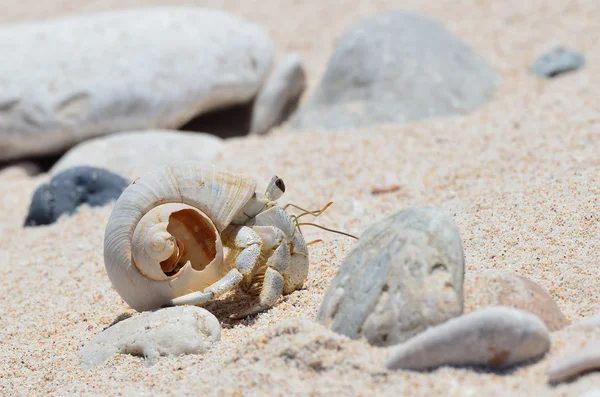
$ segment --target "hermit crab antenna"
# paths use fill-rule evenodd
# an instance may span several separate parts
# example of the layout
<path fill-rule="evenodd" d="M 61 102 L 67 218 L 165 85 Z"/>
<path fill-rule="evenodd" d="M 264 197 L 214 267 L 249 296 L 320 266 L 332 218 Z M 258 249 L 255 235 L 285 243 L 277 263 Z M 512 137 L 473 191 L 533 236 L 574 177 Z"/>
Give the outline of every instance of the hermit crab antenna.
<path fill-rule="evenodd" d="M 314 226 L 330 232 L 341 234 L 355 239 L 359 239 L 353 235 L 343 232 L 332 229 L 327 228 L 316 224 L 310 223 L 299 223 L 298 219 L 306 215 L 312 215 L 317 217 L 330 207 L 334 202 L 328 202 L 322 209 L 313 211 L 306 210 L 294 204 L 290 203 L 286 204 L 283 208 L 285 209 L 288 207 L 293 207 L 304 212 L 298 215 L 291 215 L 291 217 L 294 221 L 296 228 L 302 236 L 302 232 L 300 226 L 306 225 L 307 226 Z M 321 242 L 323 240 L 316 240 L 306 245 L 313 244 L 317 242 Z"/>
<path fill-rule="evenodd" d="M 358 240 L 358 237 L 355 236 L 341 231 L 339 231 L 321 226 L 313 223 L 297 223 L 297 226 L 312 226 L 331 232 L 347 236 Z"/>
<path fill-rule="evenodd" d="M 273 176 L 266 189 L 265 195 L 268 200 L 273 201 L 278 199 L 282 196 L 285 191 L 285 185 L 282 179 L 275 175 Z"/>

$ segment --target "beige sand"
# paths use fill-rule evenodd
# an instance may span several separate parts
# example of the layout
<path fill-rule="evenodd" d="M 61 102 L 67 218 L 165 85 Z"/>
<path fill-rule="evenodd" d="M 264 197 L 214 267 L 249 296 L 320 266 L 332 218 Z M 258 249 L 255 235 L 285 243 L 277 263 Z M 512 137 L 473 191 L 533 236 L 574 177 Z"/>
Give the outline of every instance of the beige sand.
<path fill-rule="evenodd" d="M 498 71 L 502 79 L 494 102 L 466 116 L 413 123 L 402 128 L 388 127 L 323 134 L 312 132 L 290 135 L 282 128 L 269 137 L 231 140 L 217 164 L 258 176 L 263 186 L 275 172 L 287 182 L 286 199 L 314 209 L 333 199 L 334 205 L 322 217 L 321 224 L 360 234 L 371 223 L 409 205 L 435 204 L 453 213 L 465 245 L 467 277 L 489 268 L 506 269 L 530 278 L 548 290 L 570 321 L 598 313 L 600 186 L 600 89 L 600 8 L 597 1 L 460 1 L 321 1 L 263 0 L 258 7 L 253 1 L 151 1 L 1 0 L 0 22 L 31 20 L 47 16 L 144 4 L 199 4 L 225 8 L 262 24 L 276 40 L 278 55 L 297 50 L 303 56 L 312 90 L 318 82 L 337 38 L 354 20 L 400 4 L 439 19 L 482 54 Z M 576 396 L 600 383 L 600 373 L 590 374 L 574 382 L 554 387 L 547 386 L 545 373 L 551 360 L 600 338 L 600 330 L 563 330 L 552 335 L 552 349 L 544 360 L 505 374 L 487 374 L 465 369 L 442 368 L 430 373 L 392 372 L 382 368 L 387 351 L 349 340 L 309 324 L 281 323 L 314 316 L 328 283 L 353 243 L 350 239 L 306 227 L 307 238 L 322 238 L 326 243 L 311 246 L 311 267 L 306 289 L 283 298 L 275 308 L 257 317 L 237 323 L 224 320 L 222 340 L 205 355 L 160 360 L 156 366 L 146 367 L 140 357 L 116 356 L 95 371 L 80 370 L 78 349 L 120 316 L 133 313 L 111 287 L 104 270 L 102 250 L 104 226 L 112 208 L 84 209 L 77 216 L 48 227 L 21 229 L 32 192 L 45 176 L 30 178 L 14 169 L 0 173 L 0 358 L 0 394 L 5 395 L 190 395 L 237 395 Z M 579 72 L 549 82 L 539 81 L 528 70 L 538 53 L 563 42 L 584 52 L 588 64 Z M 207 307 L 221 317 L 237 307 L 235 301 L 216 302 Z M 370 188 L 400 184 L 397 192 L 373 196 Z"/>

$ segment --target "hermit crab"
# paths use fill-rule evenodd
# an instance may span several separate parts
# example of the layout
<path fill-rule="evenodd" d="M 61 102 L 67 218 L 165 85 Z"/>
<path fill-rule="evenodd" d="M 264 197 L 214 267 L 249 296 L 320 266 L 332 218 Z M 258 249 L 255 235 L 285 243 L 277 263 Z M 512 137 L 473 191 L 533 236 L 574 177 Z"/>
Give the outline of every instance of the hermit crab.
<path fill-rule="evenodd" d="M 231 316 L 238 318 L 261 312 L 273 306 L 282 294 L 288 294 L 302 287 L 308 273 L 309 262 L 307 245 L 300 230 L 300 225 L 315 224 L 299 222 L 298 218 L 305 215 L 318 215 L 328 207 L 318 211 L 306 211 L 292 204 L 282 207 L 275 202 L 285 191 L 283 180 L 274 175 L 263 194 L 255 191 L 257 183 L 253 178 L 197 162 L 181 162 L 160 167 L 142 176 L 127 187 L 116 202 L 106 227 L 104 245 L 104 261 L 109 278 L 119 294 L 132 308 L 141 311 L 176 305 L 201 305 L 239 286 L 258 300 L 248 311 Z M 289 205 L 304 211 L 298 215 L 291 215 L 285 210 Z M 345 233 L 323 228 L 328 230 L 354 237 Z"/>

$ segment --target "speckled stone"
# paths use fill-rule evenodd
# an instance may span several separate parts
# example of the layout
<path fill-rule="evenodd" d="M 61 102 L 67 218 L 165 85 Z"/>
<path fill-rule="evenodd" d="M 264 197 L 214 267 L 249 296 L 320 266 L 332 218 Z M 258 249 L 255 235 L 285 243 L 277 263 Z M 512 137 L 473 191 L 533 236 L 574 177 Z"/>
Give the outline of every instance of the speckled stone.
<path fill-rule="evenodd" d="M 370 344 L 382 346 L 393 345 L 402 342 L 423 331 L 430 326 L 438 324 L 463 313 L 464 254 L 460 235 L 452 217 L 447 211 L 433 207 L 413 207 L 401 211 L 372 225 L 360 238 L 355 247 L 346 257 L 325 295 L 316 318 L 318 322 L 341 334 L 354 338 L 365 337 Z"/>

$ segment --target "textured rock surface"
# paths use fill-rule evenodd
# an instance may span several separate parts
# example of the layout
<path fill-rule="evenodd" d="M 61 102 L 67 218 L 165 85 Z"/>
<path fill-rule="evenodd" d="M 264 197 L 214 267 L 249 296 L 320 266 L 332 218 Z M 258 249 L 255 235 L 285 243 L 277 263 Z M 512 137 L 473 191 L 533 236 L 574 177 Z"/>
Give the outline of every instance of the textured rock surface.
<path fill-rule="evenodd" d="M 431 328 L 402 344 L 393 347 L 385 364 L 388 369 L 405 369 L 420 370 L 447 365 L 479 365 L 495 368 L 502 368 L 517 364 L 540 356 L 550 350 L 550 336 L 544 323 L 537 317 L 527 312 L 517 309 L 499 306 L 482 309 L 450 320 L 440 325 Z"/>
<path fill-rule="evenodd" d="M 484 104 L 494 94 L 497 77 L 495 72 L 483 59 L 436 21 L 410 12 L 390 11 L 371 18 L 361 20 L 347 31 L 337 42 L 336 47 L 329 61 L 324 77 L 310 101 L 297 112 L 290 125 L 297 129 L 339 129 L 369 126 L 376 123 L 404 123 L 408 121 L 455 114 L 470 111 Z"/>
<path fill-rule="evenodd" d="M 62 214 L 73 214 L 80 205 L 85 204 L 92 206 L 102 206 L 111 201 L 117 200 L 125 188 L 129 185 L 129 181 L 116 174 L 103 169 L 92 167 L 74 167 L 65 170 L 52 178 L 49 182 L 38 187 L 34 193 L 25 222 L 25 226 L 44 225 L 54 223 Z"/>
<path fill-rule="evenodd" d="M 464 285 L 465 307 L 465 312 L 470 312 L 488 306 L 506 306 L 521 309 L 534 314 L 544 321 L 550 331 L 555 331 L 569 324 L 566 318 L 552 298 L 542 287 L 530 280 L 510 272 L 495 270 L 488 270 L 470 277 L 466 277 Z"/>
<path fill-rule="evenodd" d="M 354 249 L 347 255 L 325 295 L 317 316 L 317 321 L 335 331 L 352 338 L 363 336 L 373 345 L 392 345 L 405 341 L 430 326 L 438 324 L 461 314 L 463 310 L 463 294 L 464 260 L 461 238 L 453 219 L 449 212 L 433 207 L 413 207 L 399 212 L 373 225 L 361 236 Z"/>
<path fill-rule="evenodd" d="M 555 359 L 551 365 L 548 371 L 549 382 L 555 383 L 565 381 L 575 377 L 585 372 L 592 370 L 600 370 L 600 342 L 595 342 L 566 356 Z"/>
<path fill-rule="evenodd" d="M 120 174 L 132 180 L 155 168 L 174 161 L 185 161 L 189 160 L 210 162 L 210 158 L 223 151 L 223 140 L 212 135 L 201 133 L 195 133 L 167 130 L 149 130 L 118 133 L 109 136 L 96 138 L 80 143 L 64 155 L 53 167 L 50 171 L 51 174 L 56 174 L 70 167 L 84 165 L 104 168 Z"/>
<path fill-rule="evenodd" d="M 545 78 L 552 78 L 565 73 L 577 70 L 584 66 L 585 62 L 584 56 L 572 49 L 561 47 L 557 47 L 542 55 L 536 60 L 533 66 L 534 72 L 539 76 Z"/>
<path fill-rule="evenodd" d="M 222 107 L 246 102 L 254 97 L 268 75 L 273 59 L 273 44 L 270 38 L 257 26 L 220 11 L 189 7 L 158 7 L 120 10 L 48 21 L 4 26 L 0 28 L 0 52 L 12 55 L 0 62 L 0 160 L 60 151 L 89 137 L 127 130 L 155 128 L 177 128 L 195 116 Z"/>
<path fill-rule="evenodd" d="M 251 134 L 266 134 L 271 128 L 280 124 L 287 119 L 292 112 L 297 108 L 298 102 L 306 86 L 306 75 L 301 62 L 300 57 L 296 54 L 292 54 L 287 56 L 273 72 L 269 78 L 266 85 L 259 93 L 255 102 L 253 112 L 251 124 Z"/>
<path fill-rule="evenodd" d="M 82 364 L 83 368 L 92 368 L 101 364 L 106 360 L 116 354 L 128 354 L 145 357 L 147 365 L 153 365 L 160 356 L 177 356 L 185 354 L 200 354 L 208 350 L 214 342 L 219 341 L 221 336 L 221 327 L 217 318 L 207 310 L 194 306 L 179 306 L 160 310 L 153 312 L 144 312 L 122 321 L 103 331 L 81 349 Z"/>

